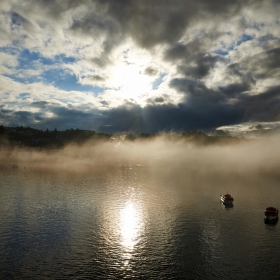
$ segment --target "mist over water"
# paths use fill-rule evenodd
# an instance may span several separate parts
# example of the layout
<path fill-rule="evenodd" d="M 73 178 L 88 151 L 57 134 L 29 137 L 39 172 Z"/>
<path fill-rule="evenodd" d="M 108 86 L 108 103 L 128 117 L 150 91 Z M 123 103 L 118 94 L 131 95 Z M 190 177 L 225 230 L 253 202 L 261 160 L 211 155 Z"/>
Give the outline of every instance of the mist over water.
<path fill-rule="evenodd" d="M 83 146 L 69 145 L 64 150 L 46 151 L 18 149 L 1 151 L 0 194 L 0 278 L 5 279 L 153 279 L 225 279 L 278 279 L 278 261 L 280 254 L 277 249 L 280 244 L 278 224 L 266 225 L 263 219 L 264 209 L 269 206 L 279 207 L 280 159 L 277 137 L 264 140 L 243 141 L 234 145 L 198 145 L 165 138 L 139 142 L 115 141 L 93 145 L 89 142 Z M 219 202 L 219 194 L 228 192 L 235 198 L 232 208 L 227 208 Z M 15 161 L 19 164 L 18 170 L 10 167 Z"/>
<path fill-rule="evenodd" d="M 229 144 L 203 145 L 165 137 L 159 137 L 153 140 L 137 141 L 133 142 L 118 140 L 102 143 L 96 143 L 88 142 L 82 146 L 76 145 L 69 145 L 63 149 L 59 150 L 54 150 L 14 148 L 13 150 L 2 149 L 0 154 L 1 164 L 4 167 L 12 163 L 17 162 L 21 168 L 28 168 L 34 170 L 48 171 L 81 172 L 91 172 L 105 171 L 109 168 L 131 166 L 145 167 L 152 170 L 156 167 L 161 166 L 166 168 L 166 170 L 181 171 L 185 174 L 194 175 L 200 174 L 201 179 L 206 175 L 211 175 L 222 176 L 234 173 L 246 176 L 255 173 L 267 173 L 275 175 L 279 175 L 280 159 L 280 150 L 278 146 L 280 135 L 261 140 L 244 140 L 238 143 L 229 145 Z"/>

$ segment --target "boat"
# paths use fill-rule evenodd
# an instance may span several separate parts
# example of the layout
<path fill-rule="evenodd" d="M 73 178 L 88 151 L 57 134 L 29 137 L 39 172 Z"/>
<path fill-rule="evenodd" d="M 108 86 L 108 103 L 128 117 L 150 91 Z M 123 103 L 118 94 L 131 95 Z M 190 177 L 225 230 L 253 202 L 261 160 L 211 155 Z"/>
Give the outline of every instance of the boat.
<path fill-rule="evenodd" d="M 278 219 L 278 215 L 279 211 L 278 208 L 272 207 L 267 207 L 264 213 L 265 219 L 268 220 L 273 220 Z"/>
<path fill-rule="evenodd" d="M 221 194 L 220 196 L 220 200 L 225 204 L 232 204 L 234 200 L 232 196 L 231 195 L 227 193 L 228 194 Z"/>

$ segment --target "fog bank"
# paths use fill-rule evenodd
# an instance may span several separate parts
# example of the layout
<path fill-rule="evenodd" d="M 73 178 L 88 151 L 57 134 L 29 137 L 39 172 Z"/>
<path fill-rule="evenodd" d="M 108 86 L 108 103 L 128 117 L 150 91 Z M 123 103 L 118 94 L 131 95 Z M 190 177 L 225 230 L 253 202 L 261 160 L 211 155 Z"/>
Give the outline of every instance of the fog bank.
<path fill-rule="evenodd" d="M 2 148 L 0 154 L 1 164 L 2 168 L 11 168 L 12 164 L 17 163 L 19 167 L 18 170 L 30 170 L 76 172 L 103 172 L 109 170 L 120 168 L 147 168 L 163 173 L 175 171 L 182 171 L 193 176 L 200 176 L 212 174 L 221 176 L 234 173 L 239 174 L 246 174 L 251 173 L 266 174 L 276 176 L 280 175 L 280 155 L 279 142 L 280 138 L 279 135 L 263 140 L 253 140 L 241 142 L 235 144 L 217 145 L 199 145 L 183 141 L 174 141 L 172 138 L 160 137 L 150 140 L 134 142 L 126 141 L 123 139 L 117 139 L 104 143 L 92 144 L 90 141 L 82 146 L 74 145 L 69 145 L 61 150 L 46 150 L 15 148 L 14 149 Z"/>

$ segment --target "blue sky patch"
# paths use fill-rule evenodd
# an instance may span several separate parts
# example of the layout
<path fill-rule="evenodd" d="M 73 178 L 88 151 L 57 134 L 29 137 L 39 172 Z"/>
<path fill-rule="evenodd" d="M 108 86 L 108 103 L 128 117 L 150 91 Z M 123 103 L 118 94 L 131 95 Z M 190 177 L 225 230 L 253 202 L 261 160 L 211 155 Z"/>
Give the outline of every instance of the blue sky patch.
<path fill-rule="evenodd" d="M 11 79 L 16 82 L 24 84 L 30 84 L 38 82 L 42 81 L 41 80 L 41 78 L 37 76 L 21 77 L 20 77 L 16 75 L 2 74 L 2 75 Z"/>
<path fill-rule="evenodd" d="M 69 91 L 75 90 L 76 91 L 83 91 L 92 92 L 96 95 L 104 90 L 102 88 L 89 85 L 85 85 L 79 84 L 76 76 L 68 71 L 60 68 L 60 64 L 72 64 L 77 60 L 73 57 L 68 57 L 64 55 L 60 55 L 56 56 L 52 59 L 41 56 L 39 52 L 33 52 L 26 49 L 20 52 L 18 58 L 18 62 L 17 71 L 21 71 L 21 75 L 23 73 L 21 70 L 36 70 L 38 67 L 38 62 L 40 66 L 41 65 L 52 66 L 56 68 L 49 69 L 45 71 L 40 75 L 28 76 L 22 76 L 15 74 L 12 75 L 6 74 L 3 75 L 17 82 L 25 84 L 28 83 L 44 82 L 46 84 L 51 84 L 56 87 L 62 90 Z M 18 49 L 14 48 L 1 48 L 0 51 L 10 54 L 15 55 L 18 53 Z"/>
<path fill-rule="evenodd" d="M 20 54 L 18 58 L 19 66 L 19 68 L 23 68 L 25 69 L 29 68 L 33 68 L 34 62 L 39 62 L 44 65 L 50 65 L 66 63 L 65 64 L 73 63 L 77 60 L 73 57 L 68 57 L 64 55 L 60 55 L 56 56 L 52 59 L 41 56 L 40 53 L 36 52 L 32 52 L 26 49 L 20 53 Z"/>
<path fill-rule="evenodd" d="M 63 70 L 64 69 L 49 69 L 51 70 L 46 71 L 41 75 L 44 80 L 45 83 L 49 83 L 58 88 L 62 90 L 69 91 L 73 91 L 71 90 L 77 91 L 79 91 L 94 92 L 96 95 L 104 90 L 102 88 L 89 85 L 85 85 L 79 84 L 76 76 L 75 75 Z"/>
<path fill-rule="evenodd" d="M 225 51 L 221 49 L 217 50 L 214 52 L 219 55 L 225 56 L 228 55 L 228 51 Z"/>
<path fill-rule="evenodd" d="M 21 93 L 17 99 L 25 100 L 30 97 L 30 94 L 28 93 Z"/>
<path fill-rule="evenodd" d="M 253 39 L 254 39 L 254 37 L 246 34 L 243 34 L 241 38 L 236 42 L 237 47 L 238 46 L 247 41 L 249 41 Z"/>
<path fill-rule="evenodd" d="M 1 52 L 11 55 L 17 55 L 19 53 L 19 49 L 16 47 L 2 47 L 0 48 L 0 52 Z"/>
<path fill-rule="evenodd" d="M 162 74 L 158 77 L 160 78 L 158 78 L 153 82 L 152 87 L 153 90 L 156 90 L 163 81 L 163 79 L 166 75 L 166 73 Z"/>

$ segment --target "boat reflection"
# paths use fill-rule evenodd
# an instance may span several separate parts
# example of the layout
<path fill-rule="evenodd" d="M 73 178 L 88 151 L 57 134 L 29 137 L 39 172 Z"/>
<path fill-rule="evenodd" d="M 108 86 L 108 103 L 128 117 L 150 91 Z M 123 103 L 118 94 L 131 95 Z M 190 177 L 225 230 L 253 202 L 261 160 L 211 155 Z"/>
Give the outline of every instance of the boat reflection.
<path fill-rule="evenodd" d="M 271 220 L 264 218 L 264 223 L 268 225 L 276 225 L 278 222 L 278 218 L 276 219 Z"/>
<path fill-rule="evenodd" d="M 222 207 L 222 208 L 226 209 L 230 209 L 234 207 L 233 203 L 226 202 L 222 202 L 220 203 Z"/>

